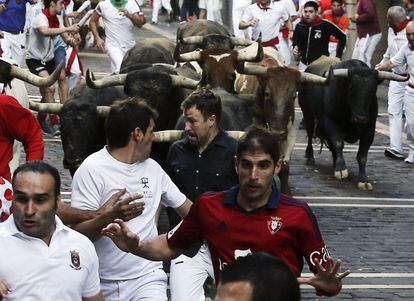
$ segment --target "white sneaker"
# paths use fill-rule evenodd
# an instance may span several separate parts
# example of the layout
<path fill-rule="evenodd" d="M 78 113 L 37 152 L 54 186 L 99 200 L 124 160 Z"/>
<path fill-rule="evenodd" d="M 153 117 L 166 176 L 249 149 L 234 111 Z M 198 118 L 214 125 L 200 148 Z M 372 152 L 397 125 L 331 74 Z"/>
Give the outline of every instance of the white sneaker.
<path fill-rule="evenodd" d="M 414 155 L 409 155 L 404 161 L 405 163 L 410 164 L 414 164 Z"/>

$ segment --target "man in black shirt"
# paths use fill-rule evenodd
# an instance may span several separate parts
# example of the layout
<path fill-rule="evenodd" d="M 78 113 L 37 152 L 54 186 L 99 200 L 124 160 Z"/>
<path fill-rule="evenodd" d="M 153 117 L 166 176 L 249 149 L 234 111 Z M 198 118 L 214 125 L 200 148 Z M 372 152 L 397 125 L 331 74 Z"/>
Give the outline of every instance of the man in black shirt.
<path fill-rule="evenodd" d="M 346 34 L 335 25 L 325 20 L 321 19 L 318 15 L 318 4 L 312 0 L 305 3 L 303 16 L 301 22 L 296 25 L 293 36 L 293 45 L 292 43 L 294 57 L 301 62 L 299 69 L 303 71 L 306 67 L 308 65 L 323 55 L 329 56 L 329 45 L 330 37 L 333 36 L 338 40 L 338 45 L 336 53 L 337 58 L 341 58 L 346 44 Z"/>
<path fill-rule="evenodd" d="M 178 188 L 190 199 L 195 202 L 202 193 L 209 191 L 221 191 L 226 190 L 238 183 L 238 178 L 235 170 L 234 159 L 236 152 L 237 141 L 229 136 L 218 127 L 221 114 L 221 102 L 220 97 L 216 96 L 208 89 L 202 88 L 192 93 L 183 103 L 182 107 L 184 114 L 187 137 L 174 143 L 170 148 L 167 158 L 167 171 Z M 171 301 L 188 300 L 204 300 L 203 283 L 209 275 L 213 278 L 213 270 L 209 251 L 205 243 L 201 248 L 197 246 L 177 258 L 171 262 L 170 278 L 171 296 Z M 175 226 L 181 219 L 176 214 L 176 218 L 169 214 L 171 227 Z"/>

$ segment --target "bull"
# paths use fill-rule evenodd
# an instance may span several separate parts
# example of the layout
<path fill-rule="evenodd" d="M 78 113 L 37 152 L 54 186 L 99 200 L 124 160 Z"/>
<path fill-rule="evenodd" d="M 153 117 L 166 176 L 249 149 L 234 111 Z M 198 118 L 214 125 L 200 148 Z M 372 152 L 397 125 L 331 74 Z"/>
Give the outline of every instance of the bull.
<path fill-rule="evenodd" d="M 344 142 L 353 143 L 359 141 L 359 146 L 357 156 L 359 171 L 357 179 L 357 188 L 363 190 L 372 190 L 373 188 L 366 175 L 366 165 L 368 152 L 374 138 L 378 106 L 376 92 L 378 84 L 385 79 L 404 81 L 408 78 L 394 74 L 370 69 L 366 64 L 358 60 L 351 60 L 337 63 L 333 58 L 322 57 L 308 66 L 305 71 L 317 75 L 327 74 L 328 80 L 328 86 L 322 87 L 308 83 L 304 84 L 299 94 L 299 104 L 302 110 L 308 137 L 308 142 L 305 154 L 307 164 L 314 164 L 312 141 L 315 133 L 321 139 L 322 143 L 327 145 L 332 154 L 335 179 L 343 179 L 349 175 L 343 155 Z"/>
<path fill-rule="evenodd" d="M 290 193 L 288 178 L 289 176 L 289 163 L 295 142 L 296 132 L 294 125 L 294 116 L 295 118 L 294 104 L 296 93 L 300 86 L 300 82 L 311 82 L 317 84 L 325 84 L 326 78 L 306 73 L 301 73 L 297 70 L 283 65 L 283 61 L 278 52 L 271 48 L 266 47 L 264 58 L 261 62 L 245 64 L 244 68 L 239 69 L 240 74 L 236 82 L 236 90 L 240 93 L 255 95 L 252 105 L 252 112 L 255 124 L 265 126 L 270 128 L 276 132 L 280 138 L 280 152 L 283 163 L 279 176 L 282 193 Z"/>

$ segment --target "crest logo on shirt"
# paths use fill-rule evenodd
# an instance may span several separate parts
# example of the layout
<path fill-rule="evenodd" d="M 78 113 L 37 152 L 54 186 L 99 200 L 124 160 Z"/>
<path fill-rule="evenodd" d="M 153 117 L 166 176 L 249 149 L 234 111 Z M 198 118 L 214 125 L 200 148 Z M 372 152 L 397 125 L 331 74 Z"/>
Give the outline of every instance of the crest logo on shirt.
<path fill-rule="evenodd" d="M 147 185 L 149 182 L 149 181 L 147 177 L 143 177 L 139 180 L 141 180 L 141 184 L 143 184 L 143 188 L 151 188 Z"/>
<path fill-rule="evenodd" d="M 280 218 L 276 216 L 275 217 L 271 216 L 271 220 L 266 222 L 269 230 L 272 235 L 276 234 L 280 229 L 282 226 L 281 218 Z"/>
<path fill-rule="evenodd" d="M 71 267 L 76 270 L 80 270 L 81 269 L 80 260 L 79 252 L 78 252 L 74 250 L 72 251 L 70 251 L 71 258 L 71 262 L 70 267 Z"/>
<path fill-rule="evenodd" d="M 315 33 L 314 38 L 316 39 L 320 39 L 322 37 L 322 33 L 321 30 L 315 30 Z"/>

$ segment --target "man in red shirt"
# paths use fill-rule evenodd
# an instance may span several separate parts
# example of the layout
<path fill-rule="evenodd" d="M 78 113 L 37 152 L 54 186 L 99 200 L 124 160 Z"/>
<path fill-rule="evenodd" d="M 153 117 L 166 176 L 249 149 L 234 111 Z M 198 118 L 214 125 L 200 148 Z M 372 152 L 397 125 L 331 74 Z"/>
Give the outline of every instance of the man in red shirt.
<path fill-rule="evenodd" d="M 14 140 L 22 141 L 25 151 L 27 161 L 38 160 L 42 160 L 44 155 L 44 143 L 42 134 L 42 130 L 35 116 L 27 109 L 21 106 L 15 98 L 11 96 L 3 94 L 0 94 L 0 176 L 10 181 L 11 177 L 9 163 L 12 159 L 13 155 L 13 148 Z"/>
<path fill-rule="evenodd" d="M 346 34 L 347 34 L 349 25 L 349 19 L 347 16 L 341 0 L 331 0 L 332 5 L 331 9 L 323 11 L 322 18 L 329 21 L 334 24 Z M 333 36 L 331 36 L 329 46 L 329 52 L 330 56 L 335 57 L 336 55 L 336 51 L 339 41 Z"/>
<path fill-rule="evenodd" d="M 122 220 L 116 220 L 105 228 L 102 233 L 110 238 L 124 251 L 152 260 L 162 260 L 174 258 L 197 242 L 206 240 L 210 250 L 215 274 L 215 279 L 219 279 L 221 269 L 239 257 L 258 252 L 265 252 L 281 258 L 292 270 L 298 278 L 299 282 L 314 286 L 320 295 L 332 296 L 338 294 L 342 286 L 341 280 L 351 272 L 349 271 L 339 275 L 340 259 L 334 265 L 320 232 L 315 217 L 306 203 L 279 193 L 272 178 L 280 171 L 282 162 L 279 158 L 277 136 L 265 129 L 253 126 L 239 141 L 237 149 L 236 168 L 240 184 L 225 192 L 207 193 L 200 197 L 199 201 L 193 205 L 189 213 L 175 229 L 150 241 L 140 241 L 139 237 L 129 229 Z M 308 278 L 300 278 L 304 261 L 304 257 L 315 276 Z"/>

